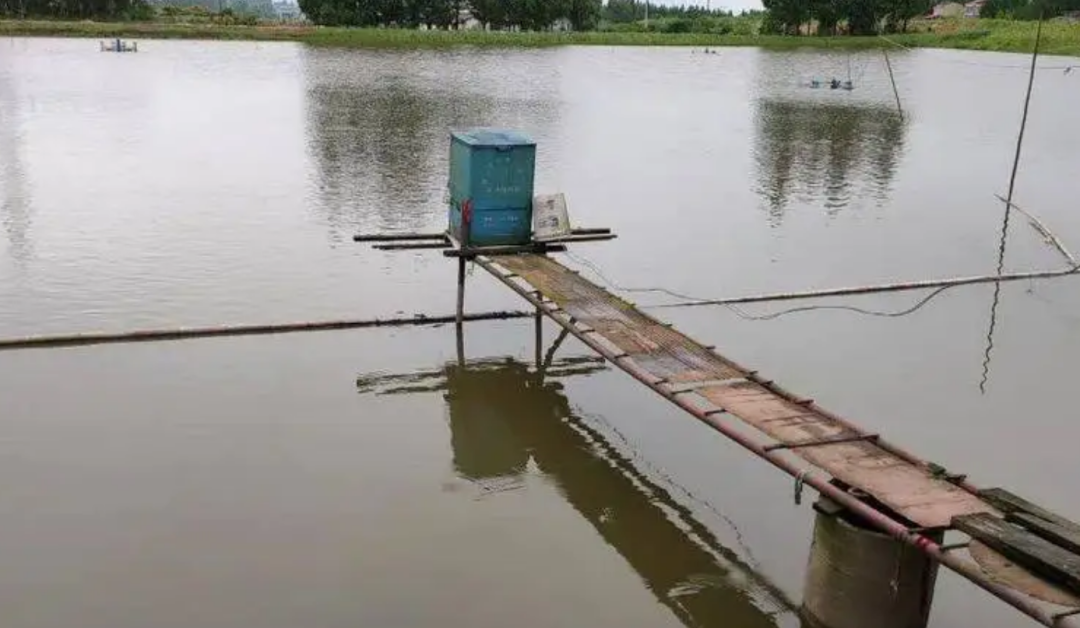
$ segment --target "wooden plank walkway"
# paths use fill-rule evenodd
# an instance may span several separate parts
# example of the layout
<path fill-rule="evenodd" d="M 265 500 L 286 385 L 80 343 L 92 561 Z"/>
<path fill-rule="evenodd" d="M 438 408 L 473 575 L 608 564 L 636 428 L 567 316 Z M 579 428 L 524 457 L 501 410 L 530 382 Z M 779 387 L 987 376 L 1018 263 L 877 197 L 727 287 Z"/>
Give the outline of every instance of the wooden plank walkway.
<path fill-rule="evenodd" d="M 782 394 L 751 372 L 655 319 L 546 256 L 525 254 L 476 259 L 481 265 L 511 285 L 518 293 L 540 298 L 558 323 L 572 327 L 611 347 L 609 358 L 630 361 L 676 394 L 694 395 L 774 440 L 773 449 L 786 449 L 850 486 L 862 490 L 911 523 L 924 528 L 948 528 L 954 517 L 979 513 L 1000 515 L 995 508 L 975 495 L 935 475 L 927 466 L 913 463 L 875 444 L 875 437 L 860 431 L 810 402 Z"/>

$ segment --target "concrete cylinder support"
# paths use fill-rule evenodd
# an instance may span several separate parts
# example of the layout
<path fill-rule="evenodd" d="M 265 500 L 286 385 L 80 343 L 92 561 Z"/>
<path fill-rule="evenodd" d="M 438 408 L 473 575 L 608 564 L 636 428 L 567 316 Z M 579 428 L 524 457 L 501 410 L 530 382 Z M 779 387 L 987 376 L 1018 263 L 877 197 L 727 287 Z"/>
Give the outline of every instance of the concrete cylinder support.
<path fill-rule="evenodd" d="M 918 551 L 886 535 L 862 525 L 841 507 L 823 497 L 813 506 L 817 512 L 812 543 L 804 585 L 803 615 L 809 625 L 818 628 L 926 628 L 937 574 L 937 564 Z"/>

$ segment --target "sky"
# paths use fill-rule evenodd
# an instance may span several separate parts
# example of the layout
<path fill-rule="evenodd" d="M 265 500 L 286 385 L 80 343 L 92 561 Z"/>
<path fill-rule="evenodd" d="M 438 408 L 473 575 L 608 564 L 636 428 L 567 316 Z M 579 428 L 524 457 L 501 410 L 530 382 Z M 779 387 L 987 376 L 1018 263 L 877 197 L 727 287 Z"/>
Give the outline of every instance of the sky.
<path fill-rule="evenodd" d="M 746 9 L 762 9 L 761 0 L 650 0 L 651 3 L 669 5 L 698 5 L 705 6 L 707 2 L 715 9 L 722 8 L 732 10 L 736 12 Z"/>

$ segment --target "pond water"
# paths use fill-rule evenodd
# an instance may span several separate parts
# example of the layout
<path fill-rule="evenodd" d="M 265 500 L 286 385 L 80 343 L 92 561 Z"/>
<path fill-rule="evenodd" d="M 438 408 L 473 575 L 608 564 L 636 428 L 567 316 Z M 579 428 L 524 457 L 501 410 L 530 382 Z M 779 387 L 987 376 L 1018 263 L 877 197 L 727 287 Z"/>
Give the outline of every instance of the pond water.
<path fill-rule="evenodd" d="M 436 253 L 381 253 L 350 242 L 356 231 L 435 230 L 443 227 L 449 129 L 478 125 L 518 127 L 538 140 L 538 190 L 566 192 L 575 224 L 614 228 L 615 242 L 577 246 L 565 261 L 598 281 L 713 297 L 995 272 L 1009 174 L 1027 77 L 1024 56 L 946 51 L 892 53 L 904 117 L 900 118 L 880 53 L 769 52 L 752 49 L 571 48 L 522 51 L 337 51 L 280 43 L 140 42 L 139 54 L 102 54 L 93 40 L 0 39 L 0 337 L 101 330 L 449 313 L 454 305 L 454 266 Z M 543 383 L 528 372 L 534 350 L 531 321 L 504 321 L 465 327 L 466 364 L 458 363 L 452 326 L 0 353 L 0 556 L 0 600 L 7 628 L 77 625 L 83 628 L 410 625 L 794 626 L 812 521 L 810 509 L 793 505 L 790 481 L 567 341 Z M 872 316 L 828 308 L 754 321 L 790 305 L 655 310 L 681 329 L 822 404 L 984 485 L 1010 488 L 1070 516 L 1080 517 L 1071 479 L 1080 474 L 1071 386 L 1080 344 L 1080 296 L 1070 278 L 1003 285 L 990 339 L 992 285 L 953 289 L 907 316 Z M 1080 243 L 1080 215 L 1072 208 L 1080 165 L 1080 77 L 1055 69 L 1068 61 L 1047 57 L 1037 77 L 1015 198 L 1067 243 Z M 942 572 L 931 622 L 935 627 L 1022 627 L 1030 622 L 958 578 Z M 1062 259 L 1016 214 L 1007 238 L 1006 270 L 1057 268 Z M 516 309 L 521 303 L 479 271 L 468 278 L 468 310 Z M 900 312 L 924 295 L 909 293 L 813 303 Z M 854 91 L 808 89 L 807 80 L 851 75 Z M 662 293 L 634 293 L 642 304 L 675 301 Z"/>

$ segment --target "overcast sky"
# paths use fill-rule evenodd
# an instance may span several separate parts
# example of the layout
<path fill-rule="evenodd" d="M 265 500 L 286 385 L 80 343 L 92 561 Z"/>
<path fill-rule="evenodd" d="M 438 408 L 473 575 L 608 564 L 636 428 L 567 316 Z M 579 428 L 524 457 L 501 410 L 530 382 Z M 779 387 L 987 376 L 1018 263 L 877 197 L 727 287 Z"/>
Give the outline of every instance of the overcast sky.
<path fill-rule="evenodd" d="M 714 8 L 720 8 L 729 9 L 737 12 L 746 9 L 762 9 L 761 0 L 650 0 L 650 3 L 656 4 L 677 5 L 697 5 L 704 6 L 708 3 Z"/>

